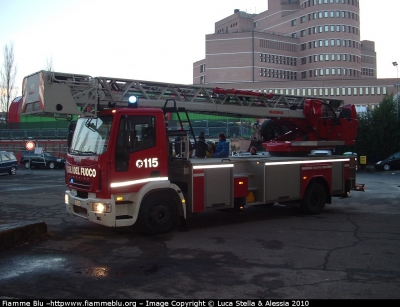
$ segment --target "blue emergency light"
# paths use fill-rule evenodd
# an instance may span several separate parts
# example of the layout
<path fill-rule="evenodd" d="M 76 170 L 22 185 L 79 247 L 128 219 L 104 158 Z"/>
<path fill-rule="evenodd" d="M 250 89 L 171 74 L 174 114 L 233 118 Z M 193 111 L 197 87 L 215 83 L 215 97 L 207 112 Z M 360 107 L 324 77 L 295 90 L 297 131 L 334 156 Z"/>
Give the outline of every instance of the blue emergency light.
<path fill-rule="evenodd" d="M 133 108 L 137 108 L 138 106 L 138 100 L 139 100 L 137 96 L 129 96 L 128 101 L 128 107 Z"/>

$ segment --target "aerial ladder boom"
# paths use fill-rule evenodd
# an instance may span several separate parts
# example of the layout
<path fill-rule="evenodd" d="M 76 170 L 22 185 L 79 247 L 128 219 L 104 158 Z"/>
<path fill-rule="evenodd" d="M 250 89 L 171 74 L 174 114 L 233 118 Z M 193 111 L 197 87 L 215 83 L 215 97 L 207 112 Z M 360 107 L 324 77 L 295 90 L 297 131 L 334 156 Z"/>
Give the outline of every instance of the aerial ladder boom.
<path fill-rule="evenodd" d="M 263 144 L 269 151 L 282 152 L 304 152 L 314 148 L 332 148 L 338 145 L 350 145 L 354 144 L 357 125 L 355 107 L 347 105 L 341 99 L 283 95 L 246 90 L 226 89 L 201 85 L 188 85 L 129 79 L 105 77 L 94 77 L 86 75 L 45 71 L 40 71 L 24 78 L 23 85 L 23 91 L 22 114 L 55 116 L 71 118 L 71 115 L 95 116 L 100 109 L 127 106 L 129 97 L 134 96 L 139 97 L 140 107 L 152 107 L 161 108 L 165 107 L 165 100 L 172 99 L 177 109 L 184 109 L 189 112 L 240 117 L 267 118 L 271 120 L 262 132 Z"/>
<path fill-rule="evenodd" d="M 183 107 L 188 111 L 242 117 L 255 117 L 259 118 L 280 117 L 302 118 L 306 117 L 301 110 L 307 97 L 282 95 L 242 90 L 226 89 L 196 85 L 187 85 L 128 79 L 104 77 L 93 77 L 85 75 L 44 71 L 40 71 L 24 78 L 23 85 L 23 99 L 22 114 L 37 115 L 60 116 L 85 114 L 89 109 L 93 111 L 113 104 L 117 107 L 126 106 L 130 96 L 134 95 L 139 97 L 141 106 L 162 108 L 166 99 L 175 99 L 178 108 Z M 317 98 L 331 105 L 335 110 L 343 104 L 342 100 L 328 98 Z"/>

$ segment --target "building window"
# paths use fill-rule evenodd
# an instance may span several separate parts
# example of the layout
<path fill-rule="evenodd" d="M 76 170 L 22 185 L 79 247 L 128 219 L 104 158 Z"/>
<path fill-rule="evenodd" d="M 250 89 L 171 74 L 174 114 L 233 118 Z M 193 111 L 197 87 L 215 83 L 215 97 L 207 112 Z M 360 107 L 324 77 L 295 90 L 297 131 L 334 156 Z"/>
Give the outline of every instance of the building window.
<path fill-rule="evenodd" d="M 359 95 L 362 96 L 363 94 L 363 90 L 362 86 L 359 90 Z"/>
<path fill-rule="evenodd" d="M 375 88 L 373 87 L 371 87 L 371 95 L 375 95 Z"/>
<path fill-rule="evenodd" d="M 329 41 L 327 38 L 325 41 L 325 47 L 328 47 L 329 45 Z"/>
<path fill-rule="evenodd" d="M 340 96 L 340 88 L 336 88 L 336 96 Z"/>
<path fill-rule="evenodd" d="M 365 89 L 365 95 L 369 95 L 369 89 L 367 86 Z"/>
<path fill-rule="evenodd" d="M 377 92 L 376 90 L 377 95 L 381 95 L 381 88 L 379 87 L 377 87 Z"/>
<path fill-rule="evenodd" d="M 205 83 L 205 76 L 203 75 L 201 76 L 200 77 L 200 83 L 203 84 Z"/>
<path fill-rule="evenodd" d="M 335 26 L 333 25 L 330 26 L 330 31 L 333 32 L 335 32 Z"/>
<path fill-rule="evenodd" d="M 324 18 L 330 17 L 329 16 L 329 15 L 328 11 L 324 11 Z"/>
<path fill-rule="evenodd" d="M 325 61 L 329 61 L 329 54 L 325 54 Z"/>
<path fill-rule="evenodd" d="M 327 25 L 324 26 L 324 31 L 327 32 L 329 32 L 329 26 Z"/>
<path fill-rule="evenodd" d="M 306 17 L 305 16 L 301 16 L 300 20 L 302 24 L 303 23 L 306 21 Z"/>
<path fill-rule="evenodd" d="M 351 88 L 348 88 L 347 91 L 347 95 L 350 96 L 351 96 L 351 92 L 352 94 Z"/>
<path fill-rule="evenodd" d="M 335 61 L 335 54 L 331 54 L 331 61 Z"/>
<path fill-rule="evenodd" d="M 338 68 L 337 70 L 337 74 L 340 75 L 341 75 L 341 68 Z"/>
<path fill-rule="evenodd" d="M 342 96 L 346 96 L 346 89 L 344 88 L 342 88 Z"/>
<path fill-rule="evenodd" d="M 323 54 L 320 54 L 319 56 L 319 60 L 321 63 L 324 59 Z"/>
<path fill-rule="evenodd" d="M 296 26 L 296 19 L 293 19 L 291 22 L 291 26 Z"/>
<path fill-rule="evenodd" d="M 330 73 L 329 68 L 326 68 L 325 71 L 325 75 L 328 76 L 329 76 Z"/>
<path fill-rule="evenodd" d="M 331 75 L 335 75 L 336 73 L 336 72 L 335 68 L 332 68 L 331 71 Z"/>
<path fill-rule="evenodd" d="M 205 64 L 201 64 L 200 67 L 200 72 L 205 72 Z"/>

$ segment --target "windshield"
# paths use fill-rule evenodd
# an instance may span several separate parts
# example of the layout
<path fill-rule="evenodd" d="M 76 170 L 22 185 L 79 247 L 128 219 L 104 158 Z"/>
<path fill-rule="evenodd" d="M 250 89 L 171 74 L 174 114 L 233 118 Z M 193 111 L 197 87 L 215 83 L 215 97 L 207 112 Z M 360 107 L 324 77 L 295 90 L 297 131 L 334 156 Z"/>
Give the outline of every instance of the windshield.
<path fill-rule="evenodd" d="M 112 123 L 112 118 L 111 114 L 106 116 L 103 116 L 91 118 L 82 118 L 78 119 L 75 130 L 70 150 L 71 154 L 102 154 L 107 150 L 107 146 Z"/>

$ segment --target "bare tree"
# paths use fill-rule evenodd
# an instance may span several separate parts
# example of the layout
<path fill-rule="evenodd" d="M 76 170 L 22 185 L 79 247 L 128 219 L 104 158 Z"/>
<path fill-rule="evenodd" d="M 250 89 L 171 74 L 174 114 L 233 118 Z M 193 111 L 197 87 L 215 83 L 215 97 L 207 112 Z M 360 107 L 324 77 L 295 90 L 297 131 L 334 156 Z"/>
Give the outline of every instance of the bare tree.
<path fill-rule="evenodd" d="M 46 59 L 46 63 L 45 70 L 48 71 L 53 71 L 54 67 L 53 69 L 53 61 L 51 56 L 50 58 L 48 58 Z"/>
<path fill-rule="evenodd" d="M 0 71 L 0 111 L 5 113 L 5 125 L 7 129 L 8 123 L 8 113 L 9 107 L 12 101 L 17 95 L 18 88 L 15 87 L 15 81 L 17 70 L 16 65 L 14 61 L 14 47 L 12 41 L 9 45 L 5 45 L 3 51 L 4 61 Z"/>

